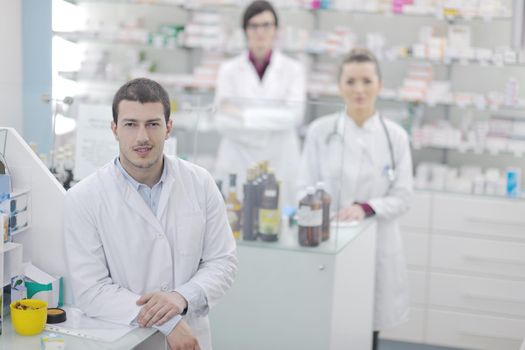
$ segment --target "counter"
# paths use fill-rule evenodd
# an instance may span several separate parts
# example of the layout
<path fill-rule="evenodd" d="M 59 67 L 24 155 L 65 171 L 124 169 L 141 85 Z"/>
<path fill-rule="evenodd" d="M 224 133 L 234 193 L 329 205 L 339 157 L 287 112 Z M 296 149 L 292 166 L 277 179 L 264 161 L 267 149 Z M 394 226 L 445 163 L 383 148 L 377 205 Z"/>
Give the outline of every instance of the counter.
<path fill-rule="evenodd" d="M 374 219 L 369 219 L 357 226 L 333 227 L 331 239 L 317 247 L 302 247 L 298 244 L 296 230 L 286 231 L 277 242 L 238 241 L 239 272 L 231 290 L 210 312 L 212 336 L 214 350 L 273 350 L 277 349 L 326 350 L 337 350 L 348 349 L 348 344 L 357 349 L 371 349 L 375 263 L 376 223 Z"/>
<path fill-rule="evenodd" d="M 148 328 L 136 328 L 121 338 L 114 342 L 107 342 L 99 341 L 61 334 L 59 335 L 65 339 L 65 350 L 122 350 L 141 349 L 145 350 L 150 349 L 165 349 L 159 346 L 163 346 L 164 340 L 164 336 L 154 329 Z M 22 336 L 17 334 L 12 326 L 10 317 L 9 316 L 4 319 L 2 334 L 0 337 L 0 350 L 20 349 L 27 350 L 41 350 L 41 346 L 40 339 L 42 335 L 49 332 L 45 331 L 38 335 L 32 336 Z"/>

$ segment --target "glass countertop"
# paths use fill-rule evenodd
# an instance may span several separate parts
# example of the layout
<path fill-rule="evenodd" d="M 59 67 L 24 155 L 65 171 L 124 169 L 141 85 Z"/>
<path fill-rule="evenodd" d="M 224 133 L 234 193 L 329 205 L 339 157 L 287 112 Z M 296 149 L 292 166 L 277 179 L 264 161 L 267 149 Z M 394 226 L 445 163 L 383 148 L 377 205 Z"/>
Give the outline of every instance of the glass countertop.
<path fill-rule="evenodd" d="M 277 242 L 267 242 L 259 240 L 251 241 L 241 240 L 237 241 L 238 246 L 243 247 L 251 247 L 268 249 L 285 250 L 305 253 L 324 254 L 336 254 L 340 251 L 374 223 L 376 219 L 370 218 L 358 223 L 348 223 L 332 224 L 330 230 L 330 239 L 322 243 L 315 247 L 306 247 L 299 245 L 298 236 L 298 230 L 297 226 L 290 228 L 285 224 Z"/>

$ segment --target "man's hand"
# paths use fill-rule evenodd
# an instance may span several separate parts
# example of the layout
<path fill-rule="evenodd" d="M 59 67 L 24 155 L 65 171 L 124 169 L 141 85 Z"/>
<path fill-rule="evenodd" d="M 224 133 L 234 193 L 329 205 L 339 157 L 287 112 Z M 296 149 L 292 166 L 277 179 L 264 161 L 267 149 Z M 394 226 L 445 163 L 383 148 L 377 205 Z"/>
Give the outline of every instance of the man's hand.
<path fill-rule="evenodd" d="M 170 350 L 199 350 L 201 349 L 196 338 L 193 335 L 190 328 L 184 319 L 181 319 L 172 331 L 166 338 L 169 346 Z"/>
<path fill-rule="evenodd" d="M 137 305 L 144 305 L 139 313 L 137 318 L 138 322 L 141 327 L 150 327 L 154 325 L 160 326 L 173 317 L 182 313 L 187 306 L 187 301 L 182 295 L 177 292 L 156 292 L 154 293 L 148 293 L 140 297 L 137 301 Z"/>
<path fill-rule="evenodd" d="M 335 218 L 338 221 L 360 221 L 364 219 L 365 217 L 365 213 L 361 205 L 355 204 L 354 204 L 350 207 L 341 209 L 337 214 Z"/>

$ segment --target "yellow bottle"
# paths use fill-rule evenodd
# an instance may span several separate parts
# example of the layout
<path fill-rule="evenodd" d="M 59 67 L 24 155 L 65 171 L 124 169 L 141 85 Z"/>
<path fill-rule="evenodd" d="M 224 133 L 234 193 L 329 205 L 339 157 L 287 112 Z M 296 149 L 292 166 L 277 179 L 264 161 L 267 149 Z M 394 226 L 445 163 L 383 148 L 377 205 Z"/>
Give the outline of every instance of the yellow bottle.
<path fill-rule="evenodd" d="M 226 201 L 227 214 L 230 226 L 232 230 L 233 235 L 235 239 L 240 239 L 241 233 L 241 204 L 237 196 L 236 187 L 236 174 L 230 174 L 230 186 L 228 195 Z"/>

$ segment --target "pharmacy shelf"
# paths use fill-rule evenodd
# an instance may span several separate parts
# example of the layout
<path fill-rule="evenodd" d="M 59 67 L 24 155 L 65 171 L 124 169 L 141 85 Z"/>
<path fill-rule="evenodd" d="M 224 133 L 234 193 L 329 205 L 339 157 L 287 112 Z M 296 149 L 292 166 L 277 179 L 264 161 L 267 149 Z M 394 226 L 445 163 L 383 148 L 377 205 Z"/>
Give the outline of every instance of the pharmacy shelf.
<path fill-rule="evenodd" d="M 133 39 L 128 39 L 110 38 L 100 37 L 104 33 L 96 32 L 84 32 L 80 31 L 74 32 L 66 32 L 54 31 L 53 34 L 68 41 L 76 43 L 87 43 L 105 45 L 120 45 L 143 46 L 148 46 L 155 47 L 144 40 L 144 41 Z M 168 49 L 167 47 L 161 47 L 164 49 Z"/>
<path fill-rule="evenodd" d="M 436 150 L 441 151 L 451 151 L 456 152 L 462 154 L 470 154 L 484 156 L 492 156 L 496 157 L 501 156 L 512 156 L 518 158 L 522 158 L 525 154 L 525 150 L 521 151 L 500 150 L 480 149 L 465 148 L 454 146 L 446 146 L 426 145 L 418 146 L 414 147 L 412 144 L 412 150 L 415 151 Z"/>
<path fill-rule="evenodd" d="M 415 104 L 416 105 L 423 105 L 430 108 L 439 107 L 455 107 L 461 109 L 474 109 L 480 111 L 484 111 L 504 113 L 522 112 L 525 111 L 525 105 L 513 106 L 502 105 L 480 106 L 476 106 L 471 103 L 465 104 L 452 101 L 441 101 L 415 100 L 403 99 L 396 93 L 393 94 L 381 95 L 377 98 L 381 101 L 388 102 Z M 330 89 L 325 89 L 321 91 L 318 87 L 314 90 L 309 89 L 309 95 L 311 99 L 335 98 L 339 98 L 340 96 L 336 88 Z"/>
<path fill-rule="evenodd" d="M 327 9 L 313 9 L 312 12 L 344 12 L 352 14 L 369 15 L 380 15 L 390 17 L 432 17 L 438 20 L 446 21 L 450 23 L 480 21 L 488 22 L 497 21 L 509 21 L 513 18 L 511 14 L 501 14 L 495 15 L 485 14 L 487 15 L 480 14 L 468 15 L 454 14 L 446 15 L 441 9 L 429 9 L 416 12 L 395 12 L 388 10 L 383 11 L 379 10 L 371 9 L 370 10 L 358 8 L 351 9 L 347 8 L 331 8 Z"/>
<path fill-rule="evenodd" d="M 501 194 L 478 194 L 470 192 L 464 192 L 445 190 L 434 189 L 428 188 L 416 187 L 414 191 L 421 193 L 432 193 L 463 196 L 468 196 L 474 198 L 487 198 L 502 199 L 510 201 L 525 201 L 525 192 L 521 196 L 513 197 Z"/>
<path fill-rule="evenodd" d="M 400 12 L 394 12 L 389 8 L 384 10 L 375 8 L 347 7 L 317 8 L 312 8 L 307 6 L 281 5 L 276 5 L 277 9 L 282 10 L 290 10 L 309 11 L 315 14 L 319 13 L 342 12 L 351 14 L 366 15 L 399 16 L 408 17 L 431 17 L 449 22 L 458 22 L 483 21 L 487 22 L 496 21 L 508 21 L 513 18 L 509 10 L 502 14 L 489 14 L 475 13 L 471 15 L 463 15 L 452 10 L 447 15 L 447 10 L 436 8 L 414 8 L 408 11 Z M 105 4 L 140 5 L 143 6 L 161 6 L 178 7 L 187 10 L 209 10 L 219 11 L 225 9 L 239 9 L 239 3 L 235 1 L 197 1 L 185 2 L 178 0 L 79 0 L 66 0 L 74 4 L 88 3 Z"/>
<path fill-rule="evenodd" d="M 10 196 L 11 198 L 15 198 L 25 194 L 27 194 L 31 191 L 30 190 L 29 188 L 14 188 Z"/>
<path fill-rule="evenodd" d="M 455 107 L 461 109 L 472 109 L 480 111 L 496 112 L 505 114 L 506 113 L 510 114 L 525 111 L 525 105 L 510 106 L 504 105 L 493 105 L 477 106 L 471 103 L 461 103 L 452 101 L 411 100 L 400 98 L 395 90 L 388 94 L 380 95 L 378 100 L 388 102 L 405 103 L 417 105 L 424 105 L 431 108 L 438 107 Z M 213 93 L 215 89 L 215 82 L 211 81 L 200 81 L 194 78 L 190 75 L 150 73 L 145 76 L 155 80 L 168 88 L 174 88 L 207 93 Z M 59 72 L 60 77 L 71 80 L 83 85 L 95 85 L 105 87 L 109 89 L 118 87 L 123 84 L 126 80 L 83 79 L 79 79 L 76 72 Z M 320 88 L 317 86 L 314 88 L 308 88 L 308 98 L 313 101 L 329 98 L 341 98 L 335 86 L 331 88 L 327 87 Z M 515 116 L 516 119 L 520 119 L 520 116 Z"/>
<path fill-rule="evenodd" d="M 130 38 L 111 38 L 110 33 L 82 31 L 72 32 L 65 32 L 55 31 L 53 34 L 71 42 L 78 43 L 84 43 L 98 45 L 126 45 L 143 49 L 150 49 L 171 51 L 178 50 L 206 50 L 227 56 L 232 56 L 241 53 L 244 49 L 234 50 L 226 50 L 218 48 L 179 44 L 172 46 L 158 46 L 148 42 L 148 39 L 141 40 Z M 440 65 L 455 65 L 468 66 L 475 65 L 499 68 L 510 67 L 525 67 L 525 56 L 521 52 L 510 50 L 506 52 L 515 55 L 515 60 L 506 60 L 502 57 L 503 53 L 495 55 L 487 59 L 483 58 L 452 57 L 448 58 L 444 57 L 417 57 L 409 55 L 399 55 L 392 57 L 389 53 L 394 50 L 408 52 L 413 48 L 409 47 L 398 47 L 394 48 L 388 48 L 384 50 L 382 62 L 423 62 Z M 345 52 L 335 52 L 322 49 L 304 48 L 293 48 L 281 47 L 280 49 L 285 52 L 291 54 L 305 54 L 330 57 L 339 59 L 345 55 Z M 483 48 L 472 48 L 475 49 L 485 49 Z M 121 32 L 117 32 L 116 36 Z"/>
<path fill-rule="evenodd" d="M 2 253 L 7 253 L 17 248 L 22 247 L 22 244 L 11 242 L 4 242 L 2 249 Z"/>

